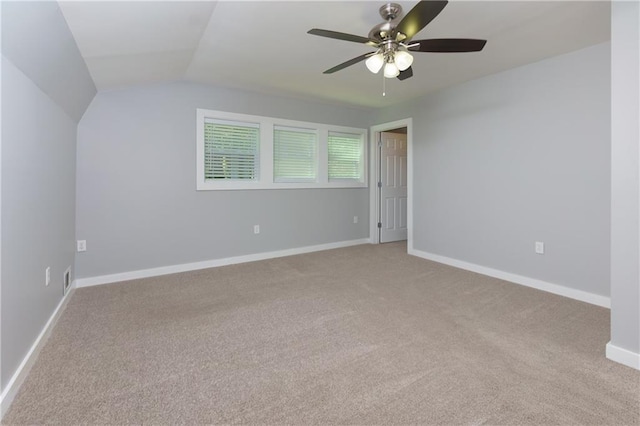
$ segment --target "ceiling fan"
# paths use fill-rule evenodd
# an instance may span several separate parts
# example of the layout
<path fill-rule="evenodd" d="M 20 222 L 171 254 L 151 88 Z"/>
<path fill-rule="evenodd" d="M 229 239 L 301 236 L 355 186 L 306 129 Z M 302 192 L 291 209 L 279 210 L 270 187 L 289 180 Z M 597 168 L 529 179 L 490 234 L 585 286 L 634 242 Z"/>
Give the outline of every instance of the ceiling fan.
<path fill-rule="evenodd" d="M 402 13 L 402 7 L 395 3 L 387 3 L 378 10 L 385 22 L 374 26 L 366 37 L 328 30 L 314 28 L 308 31 L 309 34 L 341 40 L 359 43 L 376 48 L 373 52 L 366 53 L 326 70 L 323 74 L 330 74 L 365 60 L 366 67 L 373 73 L 377 73 L 384 68 L 383 73 L 385 77 L 403 80 L 411 77 L 413 73 L 411 66 L 413 58 L 410 52 L 473 52 L 482 51 L 487 40 L 454 38 L 414 40 L 411 39 L 436 17 L 449 2 L 445 0 L 422 0 L 397 23 L 397 19 Z"/>

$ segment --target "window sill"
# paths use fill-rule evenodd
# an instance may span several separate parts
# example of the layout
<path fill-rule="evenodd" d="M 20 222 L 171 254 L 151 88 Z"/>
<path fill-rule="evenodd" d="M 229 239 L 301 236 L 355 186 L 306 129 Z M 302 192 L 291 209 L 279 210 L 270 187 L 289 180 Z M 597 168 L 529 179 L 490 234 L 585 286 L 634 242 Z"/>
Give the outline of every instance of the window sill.
<path fill-rule="evenodd" d="M 292 189 L 336 189 L 359 188 L 368 188 L 367 183 L 357 182 L 336 182 L 320 183 L 316 182 L 284 183 L 243 182 L 199 182 L 197 186 L 197 191 L 243 190 L 257 190 Z"/>

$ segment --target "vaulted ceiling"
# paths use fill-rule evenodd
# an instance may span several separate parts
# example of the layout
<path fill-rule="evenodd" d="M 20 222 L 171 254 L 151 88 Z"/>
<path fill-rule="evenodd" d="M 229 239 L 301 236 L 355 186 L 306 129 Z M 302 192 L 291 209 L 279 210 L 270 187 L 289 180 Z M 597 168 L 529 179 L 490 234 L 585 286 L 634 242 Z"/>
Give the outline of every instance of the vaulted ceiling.
<path fill-rule="evenodd" d="M 413 64 L 414 76 L 406 81 L 386 79 L 386 96 L 382 97 L 383 77 L 369 72 L 362 62 L 333 74 L 322 74 L 326 69 L 372 50 L 366 45 L 308 35 L 307 31 L 313 27 L 366 36 L 371 28 L 383 20 L 377 12 L 383 1 L 122 1 L 82 1 L 60 2 L 61 9 L 98 90 L 107 90 L 158 82 L 184 80 L 304 98 L 312 98 L 369 107 L 389 105 L 483 76 L 610 40 L 610 2 L 584 1 L 462 1 L 452 0 L 442 13 L 414 38 L 477 38 L 489 40 L 484 50 L 477 53 L 417 53 Z M 406 14 L 417 1 L 399 1 Z"/>

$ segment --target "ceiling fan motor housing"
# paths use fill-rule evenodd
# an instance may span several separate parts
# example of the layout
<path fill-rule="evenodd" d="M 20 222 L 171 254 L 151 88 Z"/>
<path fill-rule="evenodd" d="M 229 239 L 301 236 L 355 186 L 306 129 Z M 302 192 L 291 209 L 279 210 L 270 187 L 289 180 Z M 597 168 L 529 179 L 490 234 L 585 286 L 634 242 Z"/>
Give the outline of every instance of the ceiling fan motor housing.
<path fill-rule="evenodd" d="M 395 37 L 394 31 L 396 23 L 391 22 L 401 15 L 402 11 L 402 7 L 396 3 L 387 3 L 380 8 L 379 12 L 382 18 L 386 21 L 377 25 L 372 28 L 368 35 L 369 39 L 375 40 L 380 42 L 384 40 L 390 39 Z"/>

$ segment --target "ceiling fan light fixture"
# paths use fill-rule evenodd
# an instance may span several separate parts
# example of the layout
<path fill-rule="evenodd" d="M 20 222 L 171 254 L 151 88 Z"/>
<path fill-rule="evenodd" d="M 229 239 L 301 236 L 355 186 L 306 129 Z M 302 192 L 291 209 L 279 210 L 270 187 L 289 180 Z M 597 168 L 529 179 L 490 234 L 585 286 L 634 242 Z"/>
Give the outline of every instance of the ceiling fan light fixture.
<path fill-rule="evenodd" d="M 372 73 L 377 74 L 380 70 L 384 64 L 384 57 L 382 53 L 378 53 L 374 55 L 373 55 L 366 60 L 365 63 L 366 66 Z"/>
<path fill-rule="evenodd" d="M 398 50 L 394 56 L 394 62 L 397 67 L 400 71 L 404 71 L 412 65 L 413 61 L 413 56 L 408 52 L 404 50 Z"/>
<path fill-rule="evenodd" d="M 384 77 L 389 78 L 394 78 L 398 76 L 400 72 L 400 71 L 394 62 L 387 62 L 384 67 Z"/>
<path fill-rule="evenodd" d="M 449 0 L 418 0 L 411 10 L 403 16 L 401 6 L 395 3 L 387 3 L 379 9 L 381 15 L 385 22 L 375 25 L 366 37 L 329 30 L 314 28 L 308 31 L 308 34 L 340 40 L 358 43 L 375 48 L 375 51 L 363 54 L 324 71 L 323 74 L 331 74 L 363 61 L 372 73 L 377 74 L 382 69 L 385 78 L 397 78 L 402 81 L 413 76 L 412 65 L 414 61 L 413 53 L 425 52 L 444 53 L 478 52 L 483 50 L 487 40 L 461 38 L 452 38 L 413 40 L 414 36 L 439 15 L 447 4 Z"/>

